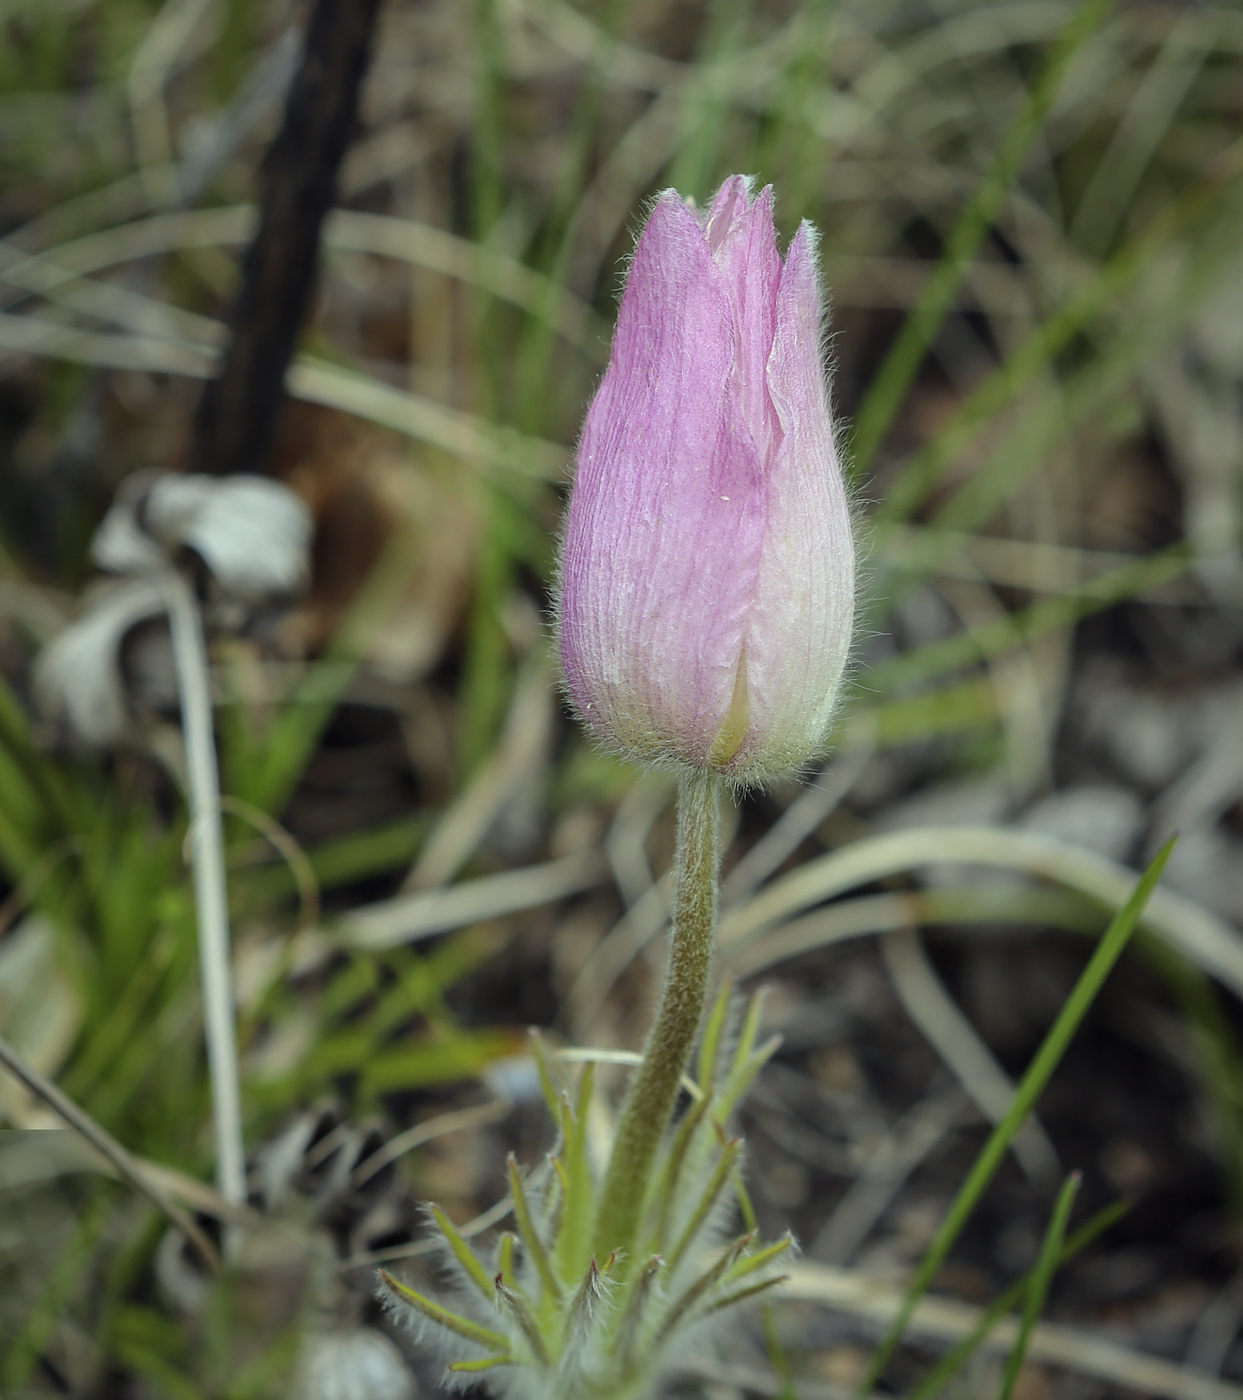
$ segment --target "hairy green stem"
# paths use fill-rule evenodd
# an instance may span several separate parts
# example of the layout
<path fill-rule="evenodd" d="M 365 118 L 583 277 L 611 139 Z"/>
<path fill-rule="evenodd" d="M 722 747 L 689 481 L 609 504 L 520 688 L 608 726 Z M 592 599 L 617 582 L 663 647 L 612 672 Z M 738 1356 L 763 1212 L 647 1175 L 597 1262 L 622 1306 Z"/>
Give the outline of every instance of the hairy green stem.
<path fill-rule="evenodd" d="M 675 861 L 676 881 L 669 957 L 662 999 L 639 1066 L 624 1103 L 598 1210 L 594 1247 L 598 1259 L 617 1250 L 621 1258 L 631 1253 L 655 1154 L 671 1117 L 681 1076 L 687 1064 L 703 1013 L 714 943 L 718 898 L 719 834 L 719 778 L 712 772 L 697 772 L 682 778 L 679 789 Z"/>

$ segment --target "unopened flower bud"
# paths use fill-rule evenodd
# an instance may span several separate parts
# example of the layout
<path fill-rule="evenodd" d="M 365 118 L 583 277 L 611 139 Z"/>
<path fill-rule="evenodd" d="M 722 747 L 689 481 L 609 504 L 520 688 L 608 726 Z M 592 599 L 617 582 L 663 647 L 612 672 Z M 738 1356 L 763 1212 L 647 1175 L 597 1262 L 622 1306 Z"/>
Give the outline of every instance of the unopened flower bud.
<path fill-rule="evenodd" d="M 660 195 L 637 246 L 622 298 L 611 360 L 583 427 L 565 537 L 559 615 L 561 648 L 569 689 L 578 711 L 610 748 L 643 765 L 714 770 L 745 784 L 797 770 L 823 747 L 849 650 L 854 608 L 855 560 L 848 504 L 835 448 L 822 356 L 822 311 L 814 228 L 804 221 L 781 262 L 768 187 L 752 200 L 748 182 L 736 175 L 723 185 L 704 214 L 669 190 Z"/>

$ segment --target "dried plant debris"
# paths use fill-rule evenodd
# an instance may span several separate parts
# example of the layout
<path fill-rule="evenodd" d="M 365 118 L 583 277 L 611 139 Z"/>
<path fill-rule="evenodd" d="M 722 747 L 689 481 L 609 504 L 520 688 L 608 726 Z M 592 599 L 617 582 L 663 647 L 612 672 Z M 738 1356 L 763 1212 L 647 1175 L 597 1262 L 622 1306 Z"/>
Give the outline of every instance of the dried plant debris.
<path fill-rule="evenodd" d="M 269 478 L 251 475 L 219 476 L 136 473 L 127 478 L 92 541 L 92 557 L 106 571 L 130 575 L 157 572 L 190 551 L 198 557 L 222 592 L 249 603 L 301 591 L 308 581 L 311 517 L 305 505 L 289 488 Z"/>
<path fill-rule="evenodd" d="M 127 478 L 95 535 L 91 556 L 101 568 L 124 577 L 87 593 L 81 614 L 42 650 L 35 667 L 34 689 L 43 713 L 69 741 L 86 746 L 107 747 L 133 737 L 139 716 L 125 672 L 124 646 L 140 625 L 167 612 L 167 573 L 192 558 L 205 573 L 210 610 L 217 624 L 239 626 L 248 610 L 271 599 L 290 598 L 307 586 L 312 519 L 301 499 L 280 482 L 252 476 L 216 477 L 139 473 Z M 158 672 L 153 685 L 145 687 L 147 701 L 175 696 L 175 683 L 159 683 Z"/>

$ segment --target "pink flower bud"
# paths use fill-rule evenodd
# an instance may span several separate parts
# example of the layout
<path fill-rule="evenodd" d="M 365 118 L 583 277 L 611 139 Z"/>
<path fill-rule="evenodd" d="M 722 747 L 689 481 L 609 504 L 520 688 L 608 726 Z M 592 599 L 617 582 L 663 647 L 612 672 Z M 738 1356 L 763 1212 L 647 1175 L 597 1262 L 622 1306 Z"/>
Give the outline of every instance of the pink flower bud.
<path fill-rule="evenodd" d="M 713 769 L 743 783 L 762 781 L 804 765 L 823 745 L 849 649 L 854 608 L 855 563 L 849 510 L 835 447 L 824 372 L 815 229 L 804 221 L 781 262 L 773 221 L 771 187 L 752 199 L 747 181 L 735 175 L 720 188 L 706 214 L 688 207 L 673 189 L 661 193 L 637 246 L 622 298 L 611 360 L 583 427 L 564 543 L 559 614 L 561 651 L 570 693 L 580 714 L 612 749 L 643 765 Z"/>

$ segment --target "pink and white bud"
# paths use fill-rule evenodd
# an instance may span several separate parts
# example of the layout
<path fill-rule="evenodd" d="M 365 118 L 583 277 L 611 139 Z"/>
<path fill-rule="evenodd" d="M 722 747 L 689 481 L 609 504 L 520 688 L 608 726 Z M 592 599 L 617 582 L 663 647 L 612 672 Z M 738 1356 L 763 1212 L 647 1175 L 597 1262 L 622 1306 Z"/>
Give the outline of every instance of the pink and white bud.
<path fill-rule="evenodd" d="M 753 198 L 746 179 L 735 175 L 720 188 L 706 213 L 689 208 L 673 189 L 662 193 L 638 242 L 621 302 L 611 360 L 583 427 L 564 543 L 559 612 L 561 651 L 570 692 L 580 714 L 612 749 L 642 765 L 715 770 L 744 784 L 795 771 L 818 753 L 825 740 L 850 646 L 854 609 L 855 563 L 850 514 L 835 446 L 822 355 L 822 309 L 814 228 L 803 222 L 783 263 L 777 247 L 771 187 Z"/>

